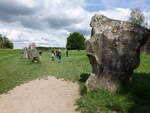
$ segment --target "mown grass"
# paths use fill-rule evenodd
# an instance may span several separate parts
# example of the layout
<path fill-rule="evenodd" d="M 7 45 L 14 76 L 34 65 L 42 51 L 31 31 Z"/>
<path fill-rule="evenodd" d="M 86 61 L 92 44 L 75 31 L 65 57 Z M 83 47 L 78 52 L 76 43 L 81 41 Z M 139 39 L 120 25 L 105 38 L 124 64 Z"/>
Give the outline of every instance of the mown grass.
<path fill-rule="evenodd" d="M 51 75 L 68 80 L 79 83 L 81 87 L 81 97 L 78 101 L 77 99 L 78 110 L 79 110 L 83 113 L 110 113 L 113 111 L 125 112 L 134 113 L 150 113 L 150 101 L 149 103 L 150 97 L 150 55 L 142 55 L 141 58 L 141 63 L 140 67 L 136 70 L 133 76 L 133 82 L 125 86 L 120 86 L 120 87 L 117 93 L 112 93 L 102 89 L 96 89 L 92 91 L 88 92 L 87 91 L 84 84 L 89 75 L 91 71 L 91 67 L 88 60 L 87 56 L 85 55 L 85 51 L 70 51 L 69 53 L 69 57 L 66 57 L 63 52 L 63 54 L 62 63 L 57 63 L 55 60 L 54 62 L 50 61 L 50 57 L 49 52 L 44 52 L 42 56 L 41 63 L 33 63 L 31 62 L 26 59 L 22 59 L 18 51 L 17 54 L 9 55 L 11 54 L 5 55 L 7 54 L 0 55 L 0 92 L 1 94 L 6 92 L 12 89 L 16 86 L 20 85 L 24 83 L 35 79 L 40 78 L 46 77 Z M 3 57 L 2 59 L 2 56 L 9 56 L 7 57 Z"/>
<path fill-rule="evenodd" d="M 112 93 L 106 90 L 102 89 L 96 89 L 94 90 L 89 92 L 84 95 L 77 101 L 78 107 L 79 105 L 78 109 L 83 113 L 112 113 L 112 111 L 122 112 L 126 112 L 127 110 L 128 109 L 133 105 L 132 100 L 131 102 L 127 95 L 123 95 Z"/>
<path fill-rule="evenodd" d="M 19 50 L 7 49 L 0 49 L 0 55 L 1 59 L 2 57 L 12 55 L 17 54 L 21 51 Z"/>
<path fill-rule="evenodd" d="M 150 113 L 150 100 L 149 102 L 150 98 L 150 55 L 142 55 L 141 58 L 141 63 L 138 69 L 136 69 L 134 73 L 132 82 L 126 85 L 122 86 L 121 85 L 121 89 L 120 94 L 127 94 L 132 96 L 132 100 L 134 103 L 134 105 L 129 108 L 131 109 L 128 109 L 129 113 Z"/>
<path fill-rule="evenodd" d="M 82 97 L 77 101 L 78 107 L 79 105 L 78 109 L 83 113 L 112 113 L 112 111 L 116 111 L 120 113 L 150 113 L 150 70 L 150 55 L 141 55 L 141 63 L 138 69 L 136 69 L 134 73 L 132 82 L 126 85 L 121 85 L 117 92 L 115 93 L 108 92 L 107 90 L 101 89 L 96 89 L 92 91 L 88 92 L 86 92 L 86 89 L 82 82 L 81 87 L 81 91 Z M 89 75 L 87 74 L 83 74 L 87 76 Z M 85 80 L 84 78 L 83 83 Z"/>
<path fill-rule="evenodd" d="M 40 63 L 33 63 L 26 59 L 21 58 L 21 56 L 20 54 L 14 55 L 9 56 L 2 59 L 0 59 L 0 93 L 2 93 L 6 92 L 19 85 L 24 83 L 38 78 L 45 77 L 52 75 L 57 77 L 60 78 L 64 78 L 65 80 L 69 80 L 75 82 L 75 81 L 79 81 L 80 77 L 80 74 L 83 73 L 90 72 L 91 70 L 90 65 L 84 51 L 73 51 L 69 52 L 69 57 L 65 57 L 64 52 L 63 54 L 62 63 L 57 63 L 57 61 L 52 62 L 51 60 L 50 62 L 50 57 L 49 52 L 44 52 L 42 56 L 41 61 Z"/>

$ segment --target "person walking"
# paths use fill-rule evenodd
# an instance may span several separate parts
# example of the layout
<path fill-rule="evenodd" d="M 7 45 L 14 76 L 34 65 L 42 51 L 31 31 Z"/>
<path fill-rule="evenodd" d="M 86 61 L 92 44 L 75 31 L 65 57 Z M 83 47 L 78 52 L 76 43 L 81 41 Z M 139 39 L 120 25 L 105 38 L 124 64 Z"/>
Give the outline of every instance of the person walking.
<path fill-rule="evenodd" d="M 55 54 L 58 62 L 58 50 L 57 51 L 56 49 Z"/>
<path fill-rule="evenodd" d="M 51 61 L 54 61 L 55 54 L 54 50 L 51 50 Z"/>
<path fill-rule="evenodd" d="M 40 61 L 42 56 L 42 51 L 39 51 L 39 55 Z"/>
<path fill-rule="evenodd" d="M 61 49 L 59 49 L 58 52 L 58 63 L 61 63 L 61 59 L 62 55 Z"/>
<path fill-rule="evenodd" d="M 67 57 L 68 57 L 68 51 L 67 48 L 65 52 Z"/>

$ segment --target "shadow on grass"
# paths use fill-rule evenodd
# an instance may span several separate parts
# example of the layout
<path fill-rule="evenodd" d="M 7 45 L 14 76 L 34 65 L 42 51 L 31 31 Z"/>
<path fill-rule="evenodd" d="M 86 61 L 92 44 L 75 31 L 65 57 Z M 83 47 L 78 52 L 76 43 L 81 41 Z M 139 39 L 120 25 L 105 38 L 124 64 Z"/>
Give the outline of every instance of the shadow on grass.
<path fill-rule="evenodd" d="M 80 80 L 78 80 L 82 83 L 85 83 L 88 78 L 90 75 L 89 73 L 82 73 L 80 76 Z"/>
<path fill-rule="evenodd" d="M 136 73 L 133 75 L 133 79 L 132 82 L 127 85 L 122 85 L 119 92 L 123 94 L 127 94 L 131 95 L 133 100 L 134 104 L 129 110 L 129 113 L 150 113 L 150 73 Z"/>
<path fill-rule="evenodd" d="M 120 95 L 126 98 L 129 98 L 129 102 L 134 103 L 130 105 L 129 109 L 127 109 L 128 113 L 150 113 L 150 73 L 134 73 L 133 77 L 132 82 L 129 82 L 131 83 L 125 85 L 121 85 L 121 87 L 119 89 L 118 95 Z M 87 90 L 85 86 L 85 83 L 88 78 L 90 74 L 86 73 L 82 73 L 80 76 L 80 92 L 82 96 L 85 94 L 87 94 Z M 125 106 L 122 107 L 124 107 L 126 106 L 127 103 L 123 101 L 120 103 Z M 106 98 L 102 98 L 102 100 L 106 101 L 107 100 Z M 115 102 L 118 103 L 119 101 L 120 100 L 115 100 L 114 104 Z M 116 108 L 118 108 L 117 105 L 113 104 Z M 101 96 L 100 97 L 103 95 L 99 94 L 97 94 Z M 92 95 L 93 95 L 92 91 L 91 94 Z M 107 94 L 106 92 L 105 96 Z M 96 96 L 95 98 L 97 98 Z M 128 97 L 125 97 L 126 96 Z"/>
<path fill-rule="evenodd" d="M 82 96 L 87 93 L 87 89 L 85 85 L 86 80 L 87 80 L 90 75 L 89 73 L 82 73 L 80 76 L 79 82 L 80 84 L 80 93 Z"/>
<path fill-rule="evenodd" d="M 23 65 L 30 65 L 41 64 L 42 62 L 41 61 L 37 62 L 34 62 L 24 58 L 23 58 L 20 60 Z"/>

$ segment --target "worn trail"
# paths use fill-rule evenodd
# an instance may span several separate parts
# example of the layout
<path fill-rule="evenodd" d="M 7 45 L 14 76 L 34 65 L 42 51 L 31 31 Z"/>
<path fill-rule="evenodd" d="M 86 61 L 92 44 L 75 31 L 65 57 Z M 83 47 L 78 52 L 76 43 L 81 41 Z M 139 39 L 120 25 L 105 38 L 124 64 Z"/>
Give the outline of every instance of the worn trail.
<path fill-rule="evenodd" d="M 0 95 L 0 113 L 79 113 L 75 111 L 76 107 L 75 104 L 75 100 L 79 98 L 79 87 L 77 83 L 68 82 L 61 79 L 57 79 L 54 77 L 48 77 L 47 79 L 35 80 L 20 86 L 18 86 L 6 94 L 4 94 Z"/>

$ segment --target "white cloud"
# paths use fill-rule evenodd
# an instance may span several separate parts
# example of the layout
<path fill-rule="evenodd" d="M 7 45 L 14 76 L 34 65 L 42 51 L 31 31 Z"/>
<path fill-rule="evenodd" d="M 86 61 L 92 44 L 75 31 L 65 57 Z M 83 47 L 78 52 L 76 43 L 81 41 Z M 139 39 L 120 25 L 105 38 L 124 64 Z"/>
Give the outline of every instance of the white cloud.
<path fill-rule="evenodd" d="M 117 8 L 113 10 L 108 10 L 100 11 L 98 12 L 110 18 L 115 19 L 127 21 L 128 17 L 129 19 L 130 10 L 128 9 L 121 8 Z"/>
<path fill-rule="evenodd" d="M 35 1 L 37 0 L 1 0 L 0 3 L 1 4 L 9 5 L 9 6 L 13 5 L 17 5 L 15 6 L 20 5 L 26 7 L 32 8 L 37 6 L 39 4 Z"/>
<path fill-rule="evenodd" d="M 120 8 L 130 8 L 128 9 L 133 8 L 139 8 L 143 10 L 150 10 L 149 4 L 150 2 L 149 0 L 97 0 L 101 2 L 100 3 L 104 6 L 102 7 L 105 7 L 105 9 L 109 9 Z"/>
<path fill-rule="evenodd" d="M 0 33 L 5 35 L 9 38 L 15 43 L 15 47 L 17 48 L 21 48 L 29 44 L 30 43 L 34 42 L 41 46 L 52 46 L 65 47 L 66 43 L 66 39 L 70 32 L 74 32 L 75 31 L 80 32 L 85 34 L 85 37 L 89 38 L 90 36 L 90 26 L 89 26 L 91 18 L 94 14 L 96 12 L 89 12 L 84 9 L 84 7 L 86 4 L 85 0 L 69 0 L 71 1 L 65 0 L 23 0 L 25 1 L 19 0 L 12 0 L 14 1 L 6 0 L 1 0 L 0 3 L 0 14 L 1 12 L 0 21 Z M 117 8 L 116 9 L 106 10 L 102 10 L 98 12 L 100 13 L 111 18 L 123 20 L 127 20 L 127 19 L 129 15 L 129 9 Z M 150 13 L 146 12 L 145 11 L 146 18 L 150 24 Z"/>
<path fill-rule="evenodd" d="M 110 18 L 115 19 L 126 21 L 128 21 L 128 19 L 130 15 L 130 9 L 124 8 L 116 8 L 112 10 L 105 10 L 101 11 L 103 10 L 99 11 L 99 13 L 104 15 Z M 150 12 L 143 12 L 145 17 L 145 21 L 149 24 L 147 25 L 150 26 Z"/>
<path fill-rule="evenodd" d="M 87 20 L 89 13 L 83 9 L 83 8 L 85 1 L 83 0 L 74 0 L 70 1 L 66 0 L 42 0 L 44 1 L 36 0 L 26 0 L 28 1 L 14 0 L 15 4 L 13 3 L 11 4 L 15 6 L 8 7 L 11 9 L 6 10 L 4 6 L 1 11 L 3 11 L 4 18 L 0 18 L 0 33 L 1 33 L 7 36 L 15 43 L 15 47 L 19 48 L 23 47 L 29 43 L 33 42 L 38 43 L 38 45 L 52 46 L 56 46 L 63 47 L 66 45 L 66 38 L 69 34 L 69 33 L 74 31 L 70 28 L 74 26 L 76 27 L 73 29 L 77 29 L 79 31 L 84 32 L 84 29 L 87 25 L 87 29 L 85 29 L 86 32 L 88 29 L 88 24 Z M 10 3 L 9 0 L 1 0 L 0 4 L 4 3 L 6 7 Z M 29 10 L 24 10 L 27 9 L 31 9 L 29 8 L 33 8 L 34 12 L 30 13 L 25 13 Z M 18 12 L 18 6 L 20 9 L 19 5 L 20 5 L 24 6 L 22 10 L 22 12 Z M 8 20 L 4 17 L 9 17 L 10 19 Z M 12 11 L 12 9 L 14 14 L 13 13 L 7 13 Z M 34 9 L 35 7 L 37 10 Z"/>
<path fill-rule="evenodd" d="M 147 22 L 149 26 L 150 28 L 150 12 L 144 12 L 146 22 Z"/>

